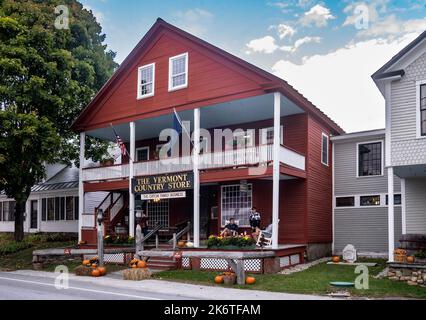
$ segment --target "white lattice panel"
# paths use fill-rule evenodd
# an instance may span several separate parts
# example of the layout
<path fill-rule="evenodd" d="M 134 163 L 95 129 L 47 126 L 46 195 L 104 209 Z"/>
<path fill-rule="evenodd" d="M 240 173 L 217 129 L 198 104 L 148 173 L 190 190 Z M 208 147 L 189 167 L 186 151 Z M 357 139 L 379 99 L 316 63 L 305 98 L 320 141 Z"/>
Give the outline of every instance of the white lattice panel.
<path fill-rule="evenodd" d="M 125 254 L 123 253 L 116 253 L 112 254 L 105 254 L 104 257 L 104 262 L 111 263 L 125 263 Z M 98 255 L 84 255 L 84 259 L 90 259 Z"/>
<path fill-rule="evenodd" d="M 288 267 L 290 264 L 290 259 L 287 255 L 286 257 L 280 257 L 280 266 L 281 268 Z"/>
<path fill-rule="evenodd" d="M 294 254 L 296 255 L 291 255 L 290 258 L 291 265 L 295 265 L 300 263 L 300 255 L 298 254 Z"/>
<path fill-rule="evenodd" d="M 224 259 L 202 258 L 201 257 L 200 267 L 201 269 L 220 270 L 229 270 L 230 268 L 226 260 Z M 244 261 L 244 267 L 245 271 L 258 272 L 262 271 L 261 270 L 261 259 L 250 259 Z M 182 263 L 183 265 L 183 260 Z"/>
<path fill-rule="evenodd" d="M 182 268 L 187 269 L 189 269 L 191 267 L 190 263 L 190 259 L 187 257 L 183 257 L 182 260 Z"/>

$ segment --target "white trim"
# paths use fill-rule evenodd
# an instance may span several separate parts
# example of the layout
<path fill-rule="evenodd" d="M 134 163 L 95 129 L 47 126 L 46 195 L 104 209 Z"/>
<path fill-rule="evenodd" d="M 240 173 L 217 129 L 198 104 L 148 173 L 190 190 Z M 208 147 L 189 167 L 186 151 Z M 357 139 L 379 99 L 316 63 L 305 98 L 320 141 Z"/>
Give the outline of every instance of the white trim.
<path fill-rule="evenodd" d="M 403 70 L 405 69 L 420 57 L 424 52 L 424 50 L 420 47 L 426 43 L 425 38 L 423 40 L 419 42 L 416 46 L 406 53 L 385 70 L 383 71 L 385 72 L 389 72 L 399 70 Z"/>
<path fill-rule="evenodd" d="M 194 129 L 193 133 L 194 139 L 193 162 L 194 187 L 193 190 L 193 241 L 196 248 L 200 246 L 200 175 L 199 170 L 200 156 L 199 158 L 200 146 L 200 109 L 195 107 L 194 112 Z"/>
<path fill-rule="evenodd" d="M 368 141 L 360 142 L 356 143 L 356 178 L 364 179 L 365 178 L 371 178 L 384 176 L 384 140 L 371 140 L 373 141 Z M 359 176 L 359 145 L 366 144 L 371 144 L 373 143 L 381 143 L 381 175 L 377 175 Z"/>
<path fill-rule="evenodd" d="M 137 156 L 138 155 L 138 151 L 141 150 L 147 150 L 147 161 L 151 160 L 150 159 L 150 147 L 148 146 L 143 146 L 145 147 L 140 147 L 135 149 L 135 152 L 136 162 L 144 161 L 143 160 L 139 160 Z"/>
<path fill-rule="evenodd" d="M 420 98 L 420 88 L 422 85 L 426 85 L 426 80 L 416 81 L 416 138 L 419 139 L 426 139 L 426 135 L 421 136 L 421 125 Z"/>
<path fill-rule="evenodd" d="M 80 154 L 79 179 L 78 188 L 79 204 L 79 208 L 78 231 L 78 237 L 79 243 L 82 239 L 82 230 L 83 224 L 82 226 L 83 217 L 85 202 L 84 196 L 85 192 L 84 193 L 83 176 L 83 171 L 85 156 L 85 139 L 86 137 L 85 132 L 81 132 L 80 135 Z M 40 223 L 39 228 L 41 228 L 41 220 Z M 41 215 L 41 211 L 40 209 L 40 213 Z"/>
<path fill-rule="evenodd" d="M 129 236 L 135 236 L 135 198 L 132 192 L 132 182 L 134 175 L 134 170 L 135 148 L 135 136 L 136 126 L 135 122 L 129 122 L 130 140 L 130 148 L 129 171 L 129 186 L 128 188 L 130 197 L 129 198 Z"/>
<path fill-rule="evenodd" d="M 403 235 L 406 234 L 406 182 L 405 178 L 401 178 L 401 205 L 402 203 L 401 210 L 401 215 L 402 233 Z"/>
<path fill-rule="evenodd" d="M 391 166 L 391 132 L 391 82 L 387 82 L 384 89 L 385 93 L 384 98 L 385 96 L 385 124 L 386 122 L 385 133 L 385 166 L 387 167 Z"/>
<path fill-rule="evenodd" d="M 345 209 L 358 208 L 356 209 L 363 208 L 385 208 L 389 206 L 386 203 L 386 197 L 389 193 L 377 192 L 379 193 L 358 194 L 336 195 L 333 196 L 333 208 L 336 209 Z M 380 205 L 361 206 L 360 203 L 360 198 L 365 196 L 380 196 Z M 336 206 L 336 199 L 339 198 L 345 198 L 348 197 L 354 197 L 354 206 L 348 206 L 340 207 Z M 396 207 L 403 207 L 403 194 L 401 189 L 401 192 L 394 192 L 394 195 L 401 195 L 401 204 L 393 205 Z"/>
<path fill-rule="evenodd" d="M 168 91 L 170 92 L 186 88 L 188 87 L 188 77 L 189 55 L 187 51 L 186 53 L 180 54 L 169 58 L 169 66 L 168 85 Z M 181 57 L 185 56 L 185 62 L 186 60 L 185 69 L 185 84 L 174 87 L 172 85 L 172 70 L 173 70 L 172 66 L 173 60 Z"/>
<path fill-rule="evenodd" d="M 333 201 L 332 208 L 332 254 L 335 254 L 335 149 L 333 145 L 332 148 L 332 162 L 331 160 L 332 166 L 332 197 Z"/>
<path fill-rule="evenodd" d="M 330 137 L 326 133 L 322 132 L 321 139 L 321 163 L 326 166 L 329 166 L 329 155 Z M 327 163 L 323 162 L 323 151 L 324 153 L 323 146 L 323 140 L 324 136 L 327 140 Z"/>
<path fill-rule="evenodd" d="M 334 136 L 330 137 L 331 142 L 337 141 L 353 139 L 368 137 L 373 136 L 385 135 L 385 129 L 380 129 L 376 130 L 372 130 L 345 134 L 338 136 Z"/>
<path fill-rule="evenodd" d="M 274 103 L 273 107 L 274 113 L 274 131 L 273 154 L 273 171 L 272 210 L 272 249 L 278 249 L 279 243 L 279 221 L 280 223 L 279 214 L 280 202 L 283 202 L 280 198 L 280 138 L 278 135 L 281 125 L 281 94 L 278 92 L 274 92 Z"/>
<path fill-rule="evenodd" d="M 137 92 L 137 99 L 139 100 L 154 96 L 155 92 L 155 63 L 151 63 L 140 67 L 138 69 L 138 73 Z M 150 68 L 148 67 L 152 67 L 152 92 L 147 94 L 142 95 L 141 92 L 141 71 L 144 69 Z"/>
<path fill-rule="evenodd" d="M 389 254 L 388 261 L 390 262 L 394 262 L 394 256 L 395 242 L 394 238 L 395 234 L 395 228 L 394 205 L 394 180 L 393 167 L 390 167 L 386 170 L 388 170 L 388 192 L 389 196 L 388 215 L 388 256 Z"/>

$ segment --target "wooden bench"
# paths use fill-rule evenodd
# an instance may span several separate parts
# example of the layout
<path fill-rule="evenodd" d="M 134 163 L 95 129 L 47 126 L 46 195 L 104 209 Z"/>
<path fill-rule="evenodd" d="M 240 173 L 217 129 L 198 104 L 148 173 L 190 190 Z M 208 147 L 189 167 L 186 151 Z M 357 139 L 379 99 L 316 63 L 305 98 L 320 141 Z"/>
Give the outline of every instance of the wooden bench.
<path fill-rule="evenodd" d="M 237 277 L 237 283 L 241 285 L 245 284 L 246 276 L 244 265 L 244 260 L 257 259 L 270 258 L 275 256 L 274 252 L 270 251 L 250 252 L 235 252 L 213 251 L 182 251 L 182 257 L 189 258 L 200 258 L 225 259 L 231 268 L 235 273 Z"/>

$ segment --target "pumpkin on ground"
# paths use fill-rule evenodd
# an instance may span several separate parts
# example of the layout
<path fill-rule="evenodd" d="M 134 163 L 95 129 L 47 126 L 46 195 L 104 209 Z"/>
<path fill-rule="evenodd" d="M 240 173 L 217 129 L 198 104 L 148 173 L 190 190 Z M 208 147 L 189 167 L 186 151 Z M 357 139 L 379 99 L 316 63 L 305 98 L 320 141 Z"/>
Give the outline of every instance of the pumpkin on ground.
<path fill-rule="evenodd" d="M 341 262 L 340 261 L 340 257 L 338 256 L 333 256 L 332 258 L 332 262 L 335 263 Z"/>
<path fill-rule="evenodd" d="M 132 268 L 137 268 L 137 265 L 136 264 L 132 264 L 131 267 Z"/>
<path fill-rule="evenodd" d="M 86 265 L 90 264 L 90 260 L 86 260 L 88 259 L 84 260 L 83 260 L 82 264 L 85 265 Z"/>
<path fill-rule="evenodd" d="M 246 284 L 252 285 L 253 284 L 257 281 L 256 280 L 254 277 L 250 277 L 250 276 L 246 278 Z"/>
<path fill-rule="evenodd" d="M 137 267 L 140 268 L 146 268 L 146 266 L 147 266 L 145 261 L 138 261 L 137 263 Z"/>
<path fill-rule="evenodd" d="M 97 270 L 99 271 L 101 276 L 105 275 L 107 272 L 106 268 L 104 267 L 99 267 Z"/>
<path fill-rule="evenodd" d="M 224 280 L 223 277 L 224 276 L 219 275 L 217 276 L 216 276 L 214 280 L 216 284 L 222 284 Z"/>
<path fill-rule="evenodd" d="M 101 274 L 99 270 L 97 269 L 93 269 L 91 274 L 93 277 L 97 277 L 101 276 Z"/>
<path fill-rule="evenodd" d="M 414 256 L 407 256 L 406 260 L 408 264 L 409 263 L 414 263 Z"/>
<path fill-rule="evenodd" d="M 91 265 L 93 268 L 97 268 L 97 265 L 98 264 L 94 263 Z"/>

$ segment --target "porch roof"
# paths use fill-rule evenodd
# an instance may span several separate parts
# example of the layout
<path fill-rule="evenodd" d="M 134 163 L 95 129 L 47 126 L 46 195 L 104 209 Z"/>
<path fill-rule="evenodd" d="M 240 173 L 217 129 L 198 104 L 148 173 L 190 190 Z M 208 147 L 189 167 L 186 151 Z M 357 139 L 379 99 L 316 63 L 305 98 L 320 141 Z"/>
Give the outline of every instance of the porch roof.
<path fill-rule="evenodd" d="M 241 99 L 200 108 L 200 114 L 201 128 L 208 129 L 223 127 L 265 120 L 273 118 L 274 93 L 267 94 Z M 163 116 L 142 119 L 135 121 L 136 127 L 135 129 L 136 139 L 140 140 L 158 137 L 163 129 L 169 128 L 173 128 L 173 113 L 162 115 Z M 282 95 L 281 98 L 281 117 L 297 114 L 304 113 L 304 110 Z M 86 132 L 87 135 L 109 141 L 115 141 L 115 136 L 111 127 L 107 127 Z M 128 123 L 117 125 L 114 128 L 125 143 L 130 141 L 130 132 Z M 178 111 L 179 115 L 183 121 L 189 121 L 193 126 L 193 109 Z"/>

